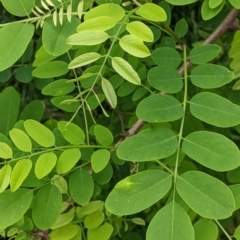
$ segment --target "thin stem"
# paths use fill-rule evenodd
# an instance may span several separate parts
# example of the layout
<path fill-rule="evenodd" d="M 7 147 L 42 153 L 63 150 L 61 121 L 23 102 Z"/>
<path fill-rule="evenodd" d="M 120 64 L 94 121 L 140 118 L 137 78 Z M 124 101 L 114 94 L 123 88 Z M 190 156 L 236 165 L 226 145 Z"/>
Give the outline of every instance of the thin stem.
<path fill-rule="evenodd" d="M 159 160 L 155 160 L 158 164 L 168 171 L 170 174 L 174 174 L 175 173 L 160 161 Z"/>
<path fill-rule="evenodd" d="M 173 200 L 175 197 L 175 191 L 177 179 L 178 172 L 178 168 L 180 151 L 181 143 L 183 135 L 183 131 L 185 119 L 186 111 L 187 99 L 188 85 L 187 66 L 186 64 L 187 60 L 187 52 L 186 45 L 183 45 L 184 61 L 184 94 L 183 105 L 183 109 L 184 113 L 182 118 L 180 128 L 178 142 L 178 146 L 176 159 L 174 175 L 174 183 Z"/>
<path fill-rule="evenodd" d="M 218 220 L 214 220 L 222 231 L 229 240 L 232 240 L 232 238 L 228 233 L 219 222 Z"/>

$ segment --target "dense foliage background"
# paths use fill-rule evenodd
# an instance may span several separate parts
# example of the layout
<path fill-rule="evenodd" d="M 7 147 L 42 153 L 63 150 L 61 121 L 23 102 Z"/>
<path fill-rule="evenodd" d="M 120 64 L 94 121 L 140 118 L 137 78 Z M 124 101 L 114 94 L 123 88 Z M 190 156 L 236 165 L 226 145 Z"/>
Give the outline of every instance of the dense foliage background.
<path fill-rule="evenodd" d="M 238 23 L 240 4 L 239 0 L 162 0 L 158 1 L 86 0 L 0 0 L 0 143 L 0 232 L 2 237 L 7 239 L 98 240 L 180 240 L 194 240 L 240 239 L 239 217 L 240 199 L 240 93 L 240 47 L 240 27 Z"/>

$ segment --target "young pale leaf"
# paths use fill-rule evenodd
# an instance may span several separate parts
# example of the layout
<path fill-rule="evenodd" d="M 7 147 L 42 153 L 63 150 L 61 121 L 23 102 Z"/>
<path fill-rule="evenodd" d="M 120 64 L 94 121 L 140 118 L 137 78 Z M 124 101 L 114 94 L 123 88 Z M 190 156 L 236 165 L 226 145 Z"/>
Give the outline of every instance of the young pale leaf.
<path fill-rule="evenodd" d="M 43 95 L 56 96 L 60 96 L 65 95 L 72 92 L 75 88 L 75 87 L 74 83 L 70 82 L 69 83 L 67 79 L 58 79 L 60 80 L 56 80 L 47 85 L 42 89 L 42 93 Z"/>
<path fill-rule="evenodd" d="M 13 23 L 8 25 L 1 28 L 0 31 L 0 53 L 1 51 L 0 58 L 0 71 L 2 71 L 12 66 L 23 54 L 32 38 L 34 31 L 34 27 L 32 24 L 26 23 Z M 11 3 L 12 7 L 16 5 Z"/>
<path fill-rule="evenodd" d="M 61 214 L 53 225 L 51 225 L 50 229 L 56 229 L 60 227 L 64 226 L 68 224 L 73 220 L 75 212 L 75 210 L 73 207 L 72 209 L 67 212 L 68 213 Z"/>
<path fill-rule="evenodd" d="M 102 17 L 97 17 L 86 21 L 77 26 L 77 30 L 78 32 L 83 31 L 89 30 L 100 31 L 105 31 L 114 27 L 116 24 L 117 23 L 116 20 L 110 17 L 104 16 L 100 16 Z"/>
<path fill-rule="evenodd" d="M 62 6 L 59 10 L 58 17 L 59 15 L 59 21 L 60 25 L 63 25 L 63 16 L 64 18 L 63 13 L 63 8 Z M 68 23 L 68 22 L 67 21 L 67 23 Z M 71 25 L 72 25 L 72 24 L 71 23 Z"/>
<path fill-rule="evenodd" d="M 108 150 L 104 149 L 99 149 L 101 150 L 97 150 L 92 154 L 91 159 L 91 164 L 92 168 L 95 173 L 101 172 L 107 165 L 110 159 L 110 152 Z"/>
<path fill-rule="evenodd" d="M 116 4 L 112 3 L 105 3 L 107 4 L 102 4 L 98 6 L 93 8 L 84 15 L 84 19 L 85 21 L 99 17 L 103 17 L 103 16 L 112 18 L 117 22 L 121 20 L 125 15 L 125 10 L 120 6 Z"/>
<path fill-rule="evenodd" d="M 201 8 L 201 14 L 204 21 L 205 19 L 205 21 L 210 19 L 216 16 L 222 9 L 224 5 L 224 1 L 218 6 L 217 7 L 213 9 L 209 7 L 209 0 L 204 0 L 204 1 Z"/>
<path fill-rule="evenodd" d="M 146 240 L 157 240 L 155 239 L 167 240 L 171 239 L 172 240 L 178 240 L 182 239 L 187 240 L 194 240 L 194 231 L 189 217 L 182 207 L 175 202 L 170 202 L 170 203 L 166 205 L 158 211 L 151 221 L 148 227 L 146 236 Z"/>
<path fill-rule="evenodd" d="M 83 131 L 80 127 L 73 123 L 70 123 L 66 121 L 62 121 L 58 122 L 57 126 L 65 140 L 66 140 L 70 143 L 74 145 L 76 145 L 83 144 L 85 139 L 85 135 Z"/>
<path fill-rule="evenodd" d="M 71 149 L 67 149 L 62 152 L 58 160 L 56 168 L 58 174 L 63 174 L 71 170 L 79 160 L 81 156 L 81 152 L 77 148 L 73 148 Z"/>
<path fill-rule="evenodd" d="M 129 161 L 138 162 L 157 160 L 163 158 L 165 158 L 173 154 L 177 149 L 178 143 L 175 134 L 171 130 L 164 128 L 151 128 L 142 131 L 135 135 L 124 140 L 120 145 L 117 150 L 117 156 L 121 159 Z"/>
<path fill-rule="evenodd" d="M 210 89 L 220 87 L 232 81 L 235 77 L 233 72 L 226 68 L 225 67 L 212 64 L 204 64 L 196 67 L 195 67 L 191 73 L 191 80 L 194 85 L 198 87 L 206 89 Z"/>
<path fill-rule="evenodd" d="M 188 171 L 183 174 L 178 178 L 176 187 L 177 191 L 181 197 L 188 205 L 192 210 L 201 216 L 205 218 L 216 219 L 224 219 L 230 217 L 235 209 L 235 204 L 234 199 L 232 193 L 228 187 L 224 183 L 217 179 L 205 173 L 198 171 Z"/>
<path fill-rule="evenodd" d="M 200 220 L 194 224 L 195 240 L 204 240 L 208 239 L 209 240 L 216 240 L 218 236 L 219 233 L 218 228 L 216 224 L 213 220 L 209 219 L 202 219 Z"/>
<path fill-rule="evenodd" d="M 170 3 L 170 4 L 179 6 L 183 5 L 187 5 L 198 1 L 199 0 L 166 0 L 166 2 Z"/>
<path fill-rule="evenodd" d="M 9 130 L 11 130 L 14 126 L 17 121 L 18 118 L 20 101 L 19 94 L 13 87 L 6 87 L 0 94 L 0 110 L 1 114 L 5 117 L 0 117 L 0 132 L 7 136 L 8 136 Z"/>
<path fill-rule="evenodd" d="M 82 18 L 83 10 L 84 0 L 81 0 L 78 5 L 77 10 L 78 18 L 81 19 Z"/>
<path fill-rule="evenodd" d="M 57 26 L 57 10 L 55 10 L 52 15 L 53 19 L 53 22 L 54 26 Z"/>
<path fill-rule="evenodd" d="M 67 20 L 65 16 L 63 19 L 63 23 L 56 26 L 53 22 L 51 18 L 47 18 L 44 24 L 42 34 L 42 42 L 45 49 L 48 53 L 54 56 L 59 56 L 63 54 L 68 51 L 71 47 L 72 46 L 68 44 L 67 45 L 66 40 L 68 37 L 76 32 L 76 27 L 77 27 L 79 23 L 79 19 L 75 18 L 77 17 L 72 18 L 72 20 L 70 24 Z M 59 17 L 60 19 L 60 14 Z"/>
<path fill-rule="evenodd" d="M 207 44 L 209 45 L 202 45 L 195 47 L 190 51 L 189 58 L 192 63 L 197 64 L 201 64 L 206 63 L 212 60 L 216 57 L 217 57 L 221 50 L 221 49 L 222 48 L 217 45 L 211 44 Z"/>
<path fill-rule="evenodd" d="M 111 132 L 108 128 L 105 127 L 100 125 L 96 125 L 95 127 L 94 125 L 94 134 L 96 138 L 97 142 L 103 146 L 108 146 L 112 144 L 113 142 L 113 136 Z"/>
<path fill-rule="evenodd" d="M 69 63 L 68 68 L 71 69 L 77 68 L 80 67 L 87 65 L 96 61 L 103 56 L 98 53 L 94 52 L 88 52 L 90 53 L 86 53 L 79 56 L 74 59 Z"/>
<path fill-rule="evenodd" d="M 229 1 L 234 8 L 239 9 L 240 9 L 240 2 L 237 0 L 229 0 Z"/>
<path fill-rule="evenodd" d="M 22 184 L 24 180 L 25 180 L 29 173 L 32 167 L 32 161 L 29 159 L 22 159 L 17 162 L 13 169 L 10 181 L 10 188 L 12 192 L 15 192 Z"/>
<path fill-rule="evenodd" d="M 112 65 L 114 69 L 118 74 L 131 83 L 135 84 L 136 85 L 141 85 L 141 81 L 139 75 L 137 73 L 127 61 L 122 58 L 118 57 L 113 57 L 112 60 Z"/>
<path fill-rule="evenodd" d="M 9 135 L 11 139 L 17 148 L 24 152 L 31 152 L 32 148 L 32 144 L 31 141 L 28 136 L 25 132 L 19 129 L 15 128 L 13 128 L 13 129 L 9 131 Z"/>
<path fill-rule="evenodd" d="M 110 239 L 110 237 L 114 229 L 113 226 L 108 223 L 104 223 L 104 224 L 95 229 L 89 229 L 87 235 L 87 239 L 90 240 L 95 240 L 97 239 L 106 240 Z"/>
<path fill-rule="evenodd" d="M 159 65 L 163 67 L 162 65 L 167 65 L 168 67 L 177 68 L 180 64 L 182 60 L 180 54 L 174 48 L 168 47 L 159 47 L 152 52 L 151 56 L 154 62 Z"/>
<path fill-rule="evenodd" d="M 75 202 L 81 205 L 86 205 L 90 200 L 92 196 L 94 188 L 94 184 L 91 176 L 86 169 L 77 169 L 77 170 L 73 172 L 70 176 L 69 181 L 69 191 L 72 198 Z"/>
<path fill-rule="evenodd" d="M 111 191 L 106 200 L 105 205 L 106 209 L 110 212 L 116 215 L 128 215 L 137 213 L 143 210 L 148 208 L 155 203 L 165 196 L 165 195 L 170 189 L 172 185 L 172 176 L 168 173 L 161 170 L 146 170 L 133 175 L 126 178 L 117 183 L 113 190 Z"/>
<path fill-rule="evenodd" d="M 62 194 L 63 193 L 67 193 L 68 191 L 68 186 L 66 180 L 64 179 L 65 178 L 59 175 L 54 175 L 51 180 L 52 184 L 56 186 Z"/>
<path fill-rule="evenodd" d="M 0 193 L 2 193 L 8 186 L 10 182 L 10 178 L 12 170 L 12 167 L 9 165 L 7 164 L 3 166 L 0 170 Z"/>
<path fill-rule="evenodd" d="M 7 144 L 3 142 L 0 142 L 0 158 L 6 159 L 11 158 L 12 158 L 13 153 L 11 147 Z"/>
<path fill-rule="evenodd" d="M 72 45 L 79 45 L 90 46 L 99 44 L 105 42 L 109 37 L 109 36 L 106 32 L 102 31 L 91 30 L 87 30 L 82 32 L 74 34 L 67 38 L 66 43 Z"/>
<path fill-rule="evenodd" d="M 30 119 L 24 121 L 24 127 L 30 137 L 40 145 L 47 148 L 53 146 L 55 143 L 55 138 L 53 133 L 46 127 L 42 124 L 34 120 Z"/>
<path fill-rule="evenodd" d="M 47 152 L 49 153 L 43 153 L 43 154 L 39 156 L 35 165 L 35 174 L 38 179 L 40 179 L 44 177 L 50 173 L 56 164 L 57 160 L 57 156 L 52 152 Z"/>
<path fill-rule="evenodd" d="M 150 122 L 165 122 L 174 121 L 180 119 L 183 115 L 183 109 L 181 103 L 175 98 L 171 96 L 167 95 L 155 94 L 157 95 L 152 95 L 143 99 L 138 105 L 136 110 L 136 114 L 139 119 Z"/>
<path fill-rule="evenodd" d="M 29 16 L 31 12 L 35 5 L 35 1 L 33 0 L 15 1 L 13 5 L 9 0 L 1 0 L 1 2 L 3 6 L 7 11 L 13 15 L 20 17 L 27 16 Z"/>
<path fill-rule="evenodd" d="M 207 92 L 197 93 L 191 100 L 190 103 L 190 110 L 193 115 L 200 120 L 218 127 L 231 127 L 240 124 L 240 108 L 238 105 L 234 104 L 225 98 L 222 97 L 216 94 Z"/>
<path fill-rule="evenodd" d="M 184 139 L 182 146 L 182 148 L 186 155 L 193 159 L 199 163 L 207 167 L 216 171 L 229 171 L 234 169 L 240 166 L 240 152 L 236 144 L 224 136 L 217 133 L 204 131 L 198 131 L 192 133 L 186 137 Z"/>
<path fill-rule="evenodd" d="M 165 11 L 164 10 L 164 9 L 157 5 L 152 3 L 145 3 L 145 4 L 139 7 L 135 13 L 140 16 L 148 20 L 155 22 L 162 22 L 167 20 L 167 16 Z"/>
<path fill-rule="evenodd" d="M 47 62 L 35 68 L 32 73 L 33 76 L 39 78 L 49 78 L 58 77 L 66 74 L 69 70 L 68 71 L 68 66 L 66 62 L 60 61 L 50 61 L 52 62 Z"/>
<path fill-rule="evenodd" d="M 78 232 L 79 230 L 79 226 L 77 225 L 69 224 L 64 226 L 63 226 L 52 231 L 51 232 L 50 234 L 51 240 L 72 240 Z"/>
<path fill-rule="evenodd" d="M 142 41 L 149 42 L 153 42 L 154 40 L 154 38 L 152 30 L 145 24 L 139 21 L 133 21 L 129 23 L 128 23 L 126 27 L 126 29 L 130 34 L 135 36 L 142 40 Z"/>
<path fill-rule="evenodd" d="M 71 17 L 72 13 L 72 4 L 70 3 L 67 8 L 67 19 L 69 23 L 71 23 L 72 15 Z"/>
<path fill-rule="evenodd" d="M 114 89 L 112 85 L 107 79 L 103 78 L 102 79 L 101 83 L 103 91 L 107 100 L 112 108 L 115 109 L 117 105 L 117 97 Z"/>
<path fill-rule="evenodd" d="M 209 7 L 213 9 L 219 6 L 224 0 L 209 0 Z"/>
<path fill-rule="evenodd" d="M 67 112 L 74 112 L 78 111 L 80 105 L 79 101 L 74 98 L 73 96 L 69 95 L 65 95 L 63 96 L 59 96 L 55 97 L 50 100 L 52 104 L 58 108 L 63 110 Z"/>
<path fill-rule="evenodd" d="M 128 53 L 136 57 L 143 58 L 150 56 L 150 52 L 148 48 L 146 47 L 141 39 L 133 35 L 125 35 L 120 39 L 119 43 L 122 49 Z"/>
<path fill-rule="evenodd" d="M 59 217 L 62 205 L 62 197 L 60 192 L 56 186 L 49 184 L 49 185 L 42 187 L 38 192 L 33 202 L 32 211 L 32 216 L 34 223 L 38 229 L 45 230 L 49 228 L 58 218 Z"/>
<path fill-rule="evenodd" d="M 0 194 L 0 210 L 1 214 L 0 223 L 0 229 L 4 229 L 12 225 L 21 219 L 26 212 L 29 208 L 32 202 L 33 195 L 33 191 L 32 190 L 24 189 L 18 189 L 18 190 L 14 192 L 14 193 L 9 190 L 7 190 Z"/>
<path fill-rule="evenodd" d="M 172 67 L 166 66 L 160 66 L 154 67 L 150 69 L 147 76 L 149 84 L 156 89 L 160 91 L 163 91 L 167 93 L 174 93 L 178 92 L 182 89 L 183 85 L 182 79 L 180 75 L 177 71 L 177 70 Z"/>
<path fill-rule="evenodd" d="M 176 23 L 174 31 L 175 31 L 175 32 L 178 36 L 179 37 L 181 38 L 185 36 L 188 31 L 188 25 L 187 21 L 183 18 L 181 19 Z"/>
<path fill-rule="evenodd" d="M 100 211 L 96 211 L 92 213 L 88 215 L 87 215 L 84 221 L 84 226 L 88 229 L 94 229 L 101 225 L 103 223 L 104 219 L 104 213 Z"/>

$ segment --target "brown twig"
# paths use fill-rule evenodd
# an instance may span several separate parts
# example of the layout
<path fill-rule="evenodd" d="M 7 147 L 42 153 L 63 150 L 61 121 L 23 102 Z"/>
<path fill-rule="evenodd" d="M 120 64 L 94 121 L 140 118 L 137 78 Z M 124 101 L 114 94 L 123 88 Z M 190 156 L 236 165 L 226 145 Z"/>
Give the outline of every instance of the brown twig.
<path fill-rule="evenodd" d="M 240 25 L 237 23 L 236 18 L 237 16 L 240 12 L 240 10 L 234 9 L 232 9 L 225 18 L 219 25 L 210 35 L 203 43 L 203 45 L 204 45 L 216 42 L 226 31 L 231 30 L 240 30 Z M 120 139 L 115 145 L 115 147 L 118 147 L 124 139 L 125 139 L 136 134 L 144 124 L 144 121 L 140 120 L 137 120 L 131 128 L 126 132 L 124 136 L 120 138 Z M 184 67 L 183 65 L 177 70 L 182 77 L 184 73 Z M 192 66 L 192 64 L 188 59 L 187 64 L 187 69 L 190 69 Z M 136 5 L 136 0 L 132 0 Z"/>

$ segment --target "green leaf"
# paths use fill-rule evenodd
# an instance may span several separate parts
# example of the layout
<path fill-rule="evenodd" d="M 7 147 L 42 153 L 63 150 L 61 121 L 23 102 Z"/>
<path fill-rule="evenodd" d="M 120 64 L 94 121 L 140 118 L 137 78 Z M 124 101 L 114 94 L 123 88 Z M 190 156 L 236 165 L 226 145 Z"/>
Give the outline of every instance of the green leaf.
<path fill-rule="evenodd" d="M 175 98 L 171 96 L 167 95 L 155 94 L 157 95 L 152 95 L 143 99 L 138 105 L 136 110 L 136 114 L 139 119 L 146 121 L 155 123 L 156 122 L 165 122 L 174 121 L 179 119 L 183 117 L 183 109 L 181 103 Z"/>
<path fill-rule="evenodd" d="M 0 120 L 0 132 L 7 136 L 9 132 L 14 126 L 14 125 L 17 121 L 19 110 L 20 100 L 18 92 L 12 87 L 6 87 L 0 94 L 0 110 L 1 114 L 5 117 L 1 117 Z M 1 45 L 1 40 L 0 43 Z"/>
<path fill-rule="evenodd" d="M 48 53 L 42 45 L 36 52 L 35 57 L 35 59 L 32 65 L 34 66 L 32 67 L 36 67 L 48 62 L 56 58 L 56 56 L 54 56 Z"/>
<path fill-rule="evenodd" d="M 62 203 L 62 197 L 60 192 L 56 186 L 50 184 L 41 188 L 38 192 L 33 202 L 32 211 L 32 218 L 34 222 L 34 223 L 38 229 L 45 230 L 49 228 L 58 218 L 60 214 Z"/>
<path fill-rule="evenodd" d="M 68 192 L 68 188 L 66 180 L 64 179 L 65 178 L 59 175 L 54 175 L 51 180 L 53 185 L 56 185 L 54 186 L 58 187 L 59 191 L 62 193 L 66 193 Z"/>
<path fill-rule="evenodd" d="M 93 181 L 91 176 L 86 169 L 78 169 L 71 174 L 69 180 L 69 188 L 70 194 L 74 201 L 79 204 L 81 205 L 85 205 L 89 202 L 91 198 L 93 193 L 94 187 Z"/>
<path fill-rule="evenodd" d="M 57 156 L 52 152 L 46 152 L 48 153 L 43 153 L 43 154 L 39 156 L 35 165 L 35 174 L 38 179 L 40 179 L 44 177 L 50 173 L 55 166 L 57 161 Z"/>
<path fill-rule="evenodd" d="M 11 139 L 17 148 L 21 150 L 22 151 L 27 152 L 31 152 L 32 148 L 32 144 L 31 141 L 28 136 L 25 132 L 19 129 L 15 128 L 13 128 L 13 129 L 9 131 L 9 135 Z"/>
<path fill-rule="evenodd" d="M 74 34 L 67 38 L 66 43 L 72 45 L 79 45 L 90 46 L 99 44 L 105 42 L 109 37 L 109 36 L 106 32 L 102 31 L 91 30 L 88 30 Z"/>
<path fill-rule="evenodd" d="M 96 182 L 97 183 L 101 185 L 103 185 L 109 183 L 113 176 L 113 168 L 111 164 L 109 162 L 106 167 L 100 172 L 98 173 L 94 173 L 93 171 L 93 177 Z"/>
<path fill-rule="evenodd" d="M 69 70 L 68 71 L 68 66 L 66 62 L 60 61 L 52 61 L 43 64 L 35 68 L 32 73 L 33 76 L 39 78 L 47 78 L 58 77 L 66 74 Z"/>
<path fill-rule="evenodd" d="M 240 2 L 237 0 L 229 0 L 229 1 L 234 8 L 239 9 L 240 9 Z"/>
<path fill-rule="evenodd" d="M 95 239 L 107 240 L 109 239 L 113 231 L 113 229 L 112 225 L 108 224 L 109 223 L 105 223 L 97 228 L 93 229 L 89 229 L 87 233 L 87 239 L 90 240 L 97 240 Z"/>
<path fill-rule="evenodd" d="M 224 0 L 209 0 L 209 7 L 213 9 L 214 8 L 218 7 Z"/>
<path fill-rule="evenodd" d="M 87 215 L 84 221 L 84 226 L 88 229 L 94 229 L 101 225 L 103 223 L 104 219 L 104 213 L 100 211 L 96 211 L 92 213 L 88 215 Z"/>
<path fill-rule="evenodd" d="M 145 226 L 146 224 L 146 223 L 143 219 L 139 218 L 132 218 L 131 221 L 135 224 Z"/>
<path fill-rule="evenodd" d="M 3 166 L 0 170 L 0 193 L 2 193 L 8 186 L 10 182 L 10 178 L 12 170 L 12 167 L 9 165 L 7 164 Z"/>
<path fill-rule="evenodd" d="M 175 202 L 170 202 L 170 203 L 166 205 L 158 211 L 151 221 L 148 227 L 146 236 L 146 240 L 157 240 L 155 239 L 167 240 L 171 239 L 172 240 L 177 240 L 181 239 L 188 240 L 194 240 L 194 233 L 190 218 L 189 217 L 182 207 Z"/>
<path fill-rule="evenodd" d="M 190 61 L 195 64 L 201 64 L 206 63 L 212 60 L 216 57 L 217 57 L 221 50 L 221 49 L 222 48 L 217 45 L 211 44 L 207 44 L 209 45 L 202 45 L 194 47 L 190 52 L 189 57 Z"/>
<path fill-rule="evenodd" d="M 1 214 L 0 223 L 0 229 L 4 229 L 12 225 L 21 219 L 26 212 L 29 208 L 31 204 L 33 195 L 33 191 L 32 190 L 24 189 L 18 189 L 18 190 L 14 192 L 14 193 L 9 190 L 7 190 L 0 194 L 0 210 Z"/>
<path fill-rule="evenodd" d="M 163 158 L 165 158 L 173 154 L 177 149 L 178 144 L 176 137 L 174 133 L 168 129 L 162 128 L 151 128 L 142 131 L 135 135 L 124 140 L 120 145 L 117 150 L 117 156 L 121 159 L 129 161 L 137 162 L 157 160 Z"/>
<path fill-rule="evenodd" d="M 229 187 L 234 197 L 235 203 L 235 210 L 238 210 L 240 207 L 240 184 L 233 184 L 235 185 L 230 185 Z"/>
<path fill-rule="evenodd" d="M 201 8 L 201 14 L 204 21 L 205 19 L 205 21 L 210 19 L 216 16 L 222 9 L 224 5 L 224 1 L 218 6 L 217 7 L 212 9 L 212 8 L 209 7 L 209 0 L 204 0 L 204 1 Z"/>
<path fill-rule="evenodd" d="M 125 15 L 125 13 L 124 9 L 120 6 L 116 4 L 110 3 L 105 3 L 107 4 L 102 4 L 99 6 L 93 8 L 84 15 L 84 21 L 92 19 L 99 17 L 103 17 L 103 16 L 112 18 L 117 22 L 121 20 Z"/>
<path fill-rule="evenodd" d="M 204 166 L 217 171 L 227 171 L 232 170 L 240 166 L 240 153 L 238 148 L 235 143 L 230 140 L 224 136 L 217 133 L 204 131 L 198 131 L 192 133 L 186 137 L 184 139 L 182 146 L 182 148 L 186 155 L 193 159 Z"/>
<path fill-rule="evenodd" d="M 187 5 L 198 1 L 199 0 L 166 0 L 166 2 L 170 3 L 170 4 L 179 6 L 183 5 Z"/>
<path fill-rule="evenodd" d="M 33 77 L 32 76 L 32 68 L 33 70 L 32 66 L 21 66 L 20 68 L 19 66 L 15 72 L 15 76 L 18 81 L 23 83 L 27 83 L 31 81 L 32 81 Z"/>
<path fill-rule="evenodd" d="M 35 0 L 22 0 L 14 1 L 14 3 L 8 0 L 1 0 L 1 2 L 6 10 L 13 15 L 20 17 L 27 16 L 29 17 L 29 15 L 32 11 L 35 5 Z"/>
<path fill-rule="evenodd" d="M 6 159 L 11 158 L 12 158 L 13 153 L 11 147 L 5 143 L 4 142 L 0 142 L 0 158 Z"/>
<path fill-rule="evenodd" d="M 151 68 L 148 72 L 148 74 L 147 76 L 149 84 L 156 89 L 160 91 L 163 91 L 167 93 L 174 93 L 178 92 L 182 89 L 183 85 L 182 79 L 180 75 L 177 70 L 172 67 L 167 66 L 162 65 L 164 66 L 159 66 Z"/>
<path fill-rule="evenodd" d="M 112 213 L 116 215 L 128 215 L 137 213 L 143 210 L 148 208 L 155 203 L 165 196 L 170 189 L 172 185 L 172 177 L 170 174 L 160 170 L 146 170 L 133 175 L 126 178 L 117 183 L 113 190 L 111 191 L 106 200 L 105 205 L 107 210 Z"/>
<path fill-rule="evenodd" d="M 94 128 L 94 134 L 98 143 L 102 145 L 103 146 L 108 146 L 112 144 L 113 142 L 113 136 L 110 130 L 107 128 L 103 126 L 99 125 L 95 125 Z"/>
<path fill-rule="evenodd" d="M 71 35 L 74 34 L 79 23 L 79 19 L 75 17 L 71 17 L 71 23 L 70 23 L 65 16 L 63 19 L 63 24 L 57 24 L 57 26 L 55 26 L 52 20 L 52 18 L 47 18 L 45 22 L 44 22 L 42 34 L 42 42 L 45 49 L 48 53 L 54 56 L 59 56 L 63 54 L 68 51 L 71 47 L 71 46 L 66 43 L 66 39 Z"/>
<path fill-rule="evenodd" d="M 193 115 L 200 120 L 212 125 L 220 127 L 231 127 L 240 124 L 240 108 L 238 105 L 234 104 L 225 98 L 221 97 L 216 94 L 207 92 L 197 93 L 191 100 L 190 103 L 190 110 Z"/>
<path fill-rule="evenodd" d="M 12 66 L 23 54 L 32 38 L 34 31 L 34 27 L 32 24 L 26 23 L 12 23 L 10 24 L 5 26 L 0 29 L 0 53 L 1 51 L 0 60 L 0 71 L 2 71 Z M 15 7 L 15 2 L 13 5 L 12 2 L 8 1 L 11 5 Z"/>
<path fill-rule="evenodd" d="M 76 145 L 83 144 L 85 139 L 85 135 L 82 129 L 76 125 L 76 124 L 65 121 L 59 121 L 57 125 L 61 133 L 65 140 L 66 140 L 70 143 L 74 145 Z"/>
<path fill-rule="evenodd" d="M 56 229 L 60 227 L 64 226 L 68 224 L 73 220 L 75 212 L 75 209 L 73 208 L 71 209 L 66 213 L 62 214 L 61 214 L 53 225 L 52 224 L 50 228 L 52 229 Z"/>
<path fill-rule="evenodd" d="M 240 226 L 239 226 L 235 229 L 234 233 L 234 237 L 238 240 L 240 240 Z"/>
<path fill-rule="evenodd" d="M 71 92 L 75 89 L 75 87 L 74 83 L 70 82 L 68 82 L 68 79 L 59 79 L 61 80 L 56 80 L 47 85 L 42 89 L 42 93 L 43 95 L 56 96 L 60 96 L 65 95 Z"/>
<path fill-rule="evenodd" d="M 188 30 L 188 25 L 187 21 L 183 18 L 181 19 L 176 23 L 174 31 L 175 31 L 175 32 L 178 36 L 178 37 L 182 38 L 183 37 L 187 34 Z"/>
<path fill-rule="evenodd" d="M 214 221 L 213 220 L 207 219 L 202 219 L 200 220 L 194 224 L 195 240 L 207 240 L 205 239 L 212 240 L 216 240 L 218 236 L 218 228 Z"/>
<path fill-rule="evenodd" d="M 230 217 L 235 209 L 235 205 L 233 196 L 230 190 L 224 183 L 217 179 L 205 173 L 197 171 L 188 171 L 183 174 L 178 178 L 176 187 L 177 191 L 181 197 L 188 205 L 192 210 L 201 216 L 205 218 L 216 219 L 224 219 Z"/>
<path fill-rule="evenodd" d="M 13 169 L 10 181 L 10 188 L 12 192 L 15 192 L 22 184 L 24 180 L 25 180 L 29 173 L 32 167 L 32 161 L 28 159 L 22 159 L 17 162 Z"/>
<path fill-rule="evenodd" d="M 150 56 L 150 52 L 148 48 L 146 47 L 141 39 L 133 35 L 125 35 L 120 39 L 119 43 L 122 49 L 131 55 L 140 58 L 144 58 Z"/>
<path fill-rule="evenodd" d="M 98 17 L 85 21 L 79 25 L 78 24 L 77 31 L 79 32 L 88 30 L 101 31 L 105 31 L 112 28 L 116 25 L 117 21 L 114 18 L 106 16 L 101 16 L 99 17 Z"/>
<path fill-rule="evenodd" d="M 91 159 L 91 164 L 92 168 L 95 173 L 101 172 L 107 165 L 110 159 L 110 152 L 108 150 L 104 149 L 99 149 L 101 150 L 97 150 L 92 154 Z"/>
<path fill-rule="evenodd" d="M 145 24 L 139 21 L 133 21 L 129 23 L 128 23 L 126 27 L 126 30 L 132 35 L 137 37 L 143 41 L 148 42 L 153 42 L 154 40 L 154 38 L 152 30 Z"/>
<path fill-rule="evenodd" d="M 63 226 L 52 231 L 51 232 L 50 234 L 51 240 L 70 240 L 78 233 L 79 227 L 78 225 L 69 224 L 64 226 Z"/>
<path fill-rule="evenodd" d="M 86 53 L 79 56 L 74 59 L 69 63 L 68 68 L 71 69 L 77 68 L 80 67 L 87 65 L 96 61 L 102 57 L 99 53 L 93 52 L 88 52 L 90 53 Z"/>
<path fill-rule="evenodd" d="M 210 89 L 220 87 L 230 82 L 234 79 L 234 75 L 233 72 L 226 68 L 225 67 L 212 64 L 204 64 L 196 67 L 192 70 L 191 75 L 191 80 L 194 85 L 198 87 L 206 89 Z"/>
<path fill-rule="evenodd" d="M 110 105 L 113 109 L 115 109 L 117 105 L 117 97 L 114 89 L 112 85 L 107 79 L 103 78 L 102 77 L 101 85 L 105 96 Z"/>
<path fill-rule="evenodd" d="M 24 122 L 24 127 L 26 130 L 29 136 L 40 145 L 47 148 L 53 146 L 55 143 L 55 138 L 53 133 L 46 127 L 42 124 L 34 120 L 30 119 L 25 121 Z"/>
<path fill-rule="evenodd" d="M 122 58 L 118 57 L 113 57 L 112 60 L 112 65 L 114 69 L 118 74 L 131 83 L 135 84 L 136 85 L 140 85 L 141 83 L 141 81 L 137 73 L 127 61 Z"/>
<path fill-rule="evenodd" d="M 63 174 L 71 170 L 79 160 L 81 156 L 81 152 L 77 148 L 73 148 L 71 149 L 67 149 L 62 152 L 58 160 L 56 168 L 58 174 Z"/>
<path fill-rule="evenodd" d="M 164 9 L 157 5 L 152 3 L 145 3 L 145 4 L 139 7 L 135 13 L 140 16 L 148 20 L 155 22 L 162 22 L 167 20 L 167 16 L 165 11 L 164 10 Z"/>
<path fill-rule="evenodd" d="M 27 104 L 21 113 L 19 117 L 19 120 L 23 120 L 32 119 L 37 121 L 41 121 L 42 118 L 45 110 L 45 106 L 43 102 L 43 101 L 38 100 L 34 100 Z M 38 111 L 34 111 L 37 109 L 38 109 Z"/>
<path fill-rule="evenodd" d="M 174 68 L 177 68 L 180 64 L 182 60 L 180 54 L 174 48 L 168 47 L 159 47 L 152 52 L 151 56 L 154 62 L 159 65 L 161 66 L 163 65 Z M 162 67 L 161 70 L 163 70 Z"/>
<path fill-rule="evenodd" d="M 58 96 L 51 99 L 51 103 L 58 108 L 67 112 L 76 112 L 79 108 L 80 105 L 78 100 L 76 100 L 73 96 L 69 95 L 65 95 L 63 96 Z"/>

